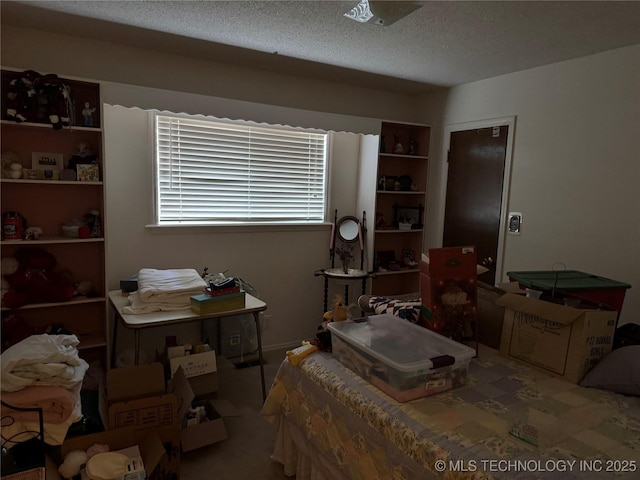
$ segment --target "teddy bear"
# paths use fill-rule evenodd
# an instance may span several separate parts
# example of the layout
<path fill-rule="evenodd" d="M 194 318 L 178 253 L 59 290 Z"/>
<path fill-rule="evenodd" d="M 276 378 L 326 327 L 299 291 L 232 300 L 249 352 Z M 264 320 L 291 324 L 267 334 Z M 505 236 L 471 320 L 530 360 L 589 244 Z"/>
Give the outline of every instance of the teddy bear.
<path fill-rule="evenodd" d="M 49 121 L 52 125 L 54 129 L 59 130 L 64 126 L 69 126 L 71 123 L 71 104 L 70 89 L 68 85 L 64 84 L 60 78 L 54 74 L 48 74 L 40 77 L 35 80 L 34 84 L 37 94 L 38 117 Z"/>
<path fill-rule="evenodd" d="M 23 318 L 13 313 L 8 313 L 2 317 L 2 350 L 3 352 L 8 348 L 18 343 L 32 335 L 45 333 L 44 329 L 33 326 Z"/>
<path fill-rule="evenodd" d="M 17 262 L 17 269 L 15 263 L 5 258 L 2 259 L 3 279 L 7 281 L 10 290 L 5 292 L 3 287 L 2 303 L 5 307 L 13 309 L 28 304 L 36 303 L 63 302 L 71 300 L 75 293 L 75 289 L 71 281 L 62 273 L 55 271 L 56 263 L 55 257 L 44 249 L 33 247 L 22 247 L 16 251 L 15 258 Z M 4 273 L 5 269 L 10 272 L 14 267 L 15 271 L 8 273 Z"/>
<path fill-rule="evenodd" d="M 329 322 L 337 322 L 346 320 L 348 317 L 348 308 L 344 304 L 344 298 L 340 295 L 335 295 L 333 302 L 333 309 L 324 313 L 323 316 L 323 322 L 318 326 L 316 334 L 314 338 L 310 340 L 310 344 L 317 346 L 319 350 L 330 352 L 332 351 L 332 344 L 331 333 L 328 327 Z"/>
<path fill-rule="evenodd" d="M 69 87 L 56 74 L 48 74 L 42 75 L 34 70 L 26 70 L 9 82 L 5 100 L 6 108 L 5 115 L 7 119 L 20 123 L 25 121 L 38 122 L 49 122 L 56 131 L 72 123 L 73 106 Z"/>

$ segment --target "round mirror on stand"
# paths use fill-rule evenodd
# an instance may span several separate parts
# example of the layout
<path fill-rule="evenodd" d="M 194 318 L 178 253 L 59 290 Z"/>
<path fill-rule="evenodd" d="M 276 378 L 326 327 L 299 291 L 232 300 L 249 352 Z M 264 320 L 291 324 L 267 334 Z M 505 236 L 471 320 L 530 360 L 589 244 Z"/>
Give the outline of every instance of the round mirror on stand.
<path fill-rule="evenodd" d="M 347 243 L 351 243 L 359 240 L 360 234 L 359 220 L 355 217 L 351 216 L 345 216 L 340 219 L 337 224 L 337 234 L 340 240 Z"/>
<path fill-rule="evenodd" d="M 331 268 L 316 270 L 315 275 L 324 275 L 324 313 L 328 307 L 328 285 L 330 279 L 344 283 L 344 293 L 343 300 L 346 306 L 349 301 L 349 285 L 352 280 L 358 280 L 362 282 L 362 295 L 366 293 L 366 284 L 369 274 L 364 268 L 365 236 L 366 229 L 365 212 L 363 211 L 362 221 L 354 216 L 345 216 L 338 219 L 338 212 L 336 208 L 332 227 L 329 247 L 330 251 Z M 336 259 L 340 261 L 340 266 L 335 266 Z M 360 264 L 351 264 L 354 260 Z"/>

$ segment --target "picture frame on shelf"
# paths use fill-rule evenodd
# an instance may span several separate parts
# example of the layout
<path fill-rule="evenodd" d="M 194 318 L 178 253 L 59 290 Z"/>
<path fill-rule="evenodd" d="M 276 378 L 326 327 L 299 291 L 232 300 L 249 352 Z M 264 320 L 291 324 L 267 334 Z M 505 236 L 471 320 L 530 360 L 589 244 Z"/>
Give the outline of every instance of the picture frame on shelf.
<path fill-rule="evenodd" d="M 46 152 L 32 152 L 32 166 L 31 170 L 35 170 L 37 179 L 46 180 L 59 180 L 59 173 L 64 167 L 64 158 L 62 153 Z"/>
<path fill-rule="evenodd" d="M 400 206 L 396 204 L 393 206 L 394 210 L 394 224 L 398 229 L 400 224 L 411 224 L 411 229 L 423 229 L 423 214 L 424 208 L 422 205 L 414 206 Z"/>
<path fill-rule="evenodd" d="M 77 181 L 86 182 L 99 182 L 99 169 L 97 164 L 76 164 L 77 176 Z"/>
<path fill-rule="evenodd" d="M 406 266 L 411 268 L 415 268 L 418 264 L 416 261 L 415 255 L 415 251 L 413 249 L 405 248 L 402 251 L 402 258 L 403 262 L 402 263 Z"/>

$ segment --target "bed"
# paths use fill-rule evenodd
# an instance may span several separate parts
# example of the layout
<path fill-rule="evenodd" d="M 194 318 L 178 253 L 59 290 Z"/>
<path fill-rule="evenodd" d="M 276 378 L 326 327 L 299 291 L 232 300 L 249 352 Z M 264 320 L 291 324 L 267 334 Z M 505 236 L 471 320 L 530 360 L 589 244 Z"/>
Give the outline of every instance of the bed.
<path fill-rule="evenodd" d="M 443 478 L 448 479 L 561 479 L 638 478 L 640 467 L 640 397 L 619 394 L 598 388 L 588 388 L 569 383 L 500 356 L 496 350 L 480 344 L 478 356 L 471 361 L 466 385 L 446 392 L 405 403 L 398 403 L 342 365 L 330 353 L 317 351 L 308 356 L 296 367 L 285 359 L 280 366 L 263 408 L 263 415 L 278 430 L 272 458 L 284 465 L 284 473 L 299 480 L 377 479 L 410 480 Z"/>

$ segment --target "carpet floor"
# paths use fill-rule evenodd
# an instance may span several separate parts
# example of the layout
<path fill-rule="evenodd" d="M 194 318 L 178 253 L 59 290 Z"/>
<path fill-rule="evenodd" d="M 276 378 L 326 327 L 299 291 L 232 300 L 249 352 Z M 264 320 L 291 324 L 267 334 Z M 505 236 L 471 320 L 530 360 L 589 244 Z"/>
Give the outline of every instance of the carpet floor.
<path fill-rule="evenodd" d="M 226 440 L 189 452 L 183 453 L 181 460 L 181 480 L 283 480 L 289 478 L 284 475 L 282 466 L 270 458 L 276 438 L 276 430 L 261 416 L 262 400 L 260 369 L 258 365 L 244 368 L 236 368 L 230 361 L 223 359 L 218 364 L 219 389 L 217 398 L 227 400 L 237 409 L 239 415 L 225 418 L 225 423 L 228 435 Z M 265 384 L 268 391 L 279 366 L 286 354 L 286 349 L 265 351 Z"/>

